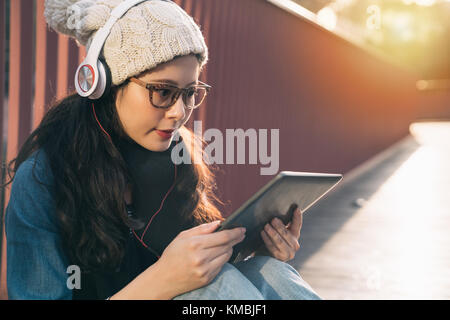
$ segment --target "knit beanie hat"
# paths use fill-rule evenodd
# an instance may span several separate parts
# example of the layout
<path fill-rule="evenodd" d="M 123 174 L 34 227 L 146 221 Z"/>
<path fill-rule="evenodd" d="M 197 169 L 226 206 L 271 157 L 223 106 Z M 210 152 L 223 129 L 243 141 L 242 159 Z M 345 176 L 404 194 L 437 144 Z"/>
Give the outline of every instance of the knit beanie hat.
<path fill-rule="evenodd" d="M 154 0 L 147 0 L 133 7 L 115 23 L 109 35 L 106 40 L 101 53 L 111 72 L 113 85 L 119 85 L 128 78 L 153 68 L 162 63 L 167 62 L 178 56 L 193 54 L 201 54 L 200 66 L 205 65 L 208 59 L 208 49 L 199 27 L 194 21 L 182 8 L 172 1 Z M 88 50 L 97 31 L 106 24 L 112 10 L 125 0 L 46 0 L 44 15 L 50 27 L 57 31 L 75 39 Z"/>

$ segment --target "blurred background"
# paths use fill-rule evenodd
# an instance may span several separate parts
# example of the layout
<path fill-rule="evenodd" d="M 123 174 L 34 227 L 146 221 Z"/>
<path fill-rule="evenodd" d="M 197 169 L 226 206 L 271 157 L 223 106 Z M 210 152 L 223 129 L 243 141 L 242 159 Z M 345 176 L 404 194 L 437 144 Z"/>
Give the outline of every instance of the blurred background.
<path fill-rule="evenodd" d="M 203 120 L 203 129 L 216 128 L 224 132 L 228 128 L 280 129 L 279 154 L 279 170 L 339 173 L 344 174 L 344 180 L 333 192 L 305 213 L 300 249 L 295 259 L 290 262 L 324 299 L 450 299 L 450 235 L 450 47 L 450 1 L 446 0 L 316 0 L 176 0 L 200 24 L 210 51 L 210 60 L 200 79 L 214 87 L 205 104 L 194 113 L 187 125 L 193 128 L 193 120 Z M 43 18 L 44 0 L 0 0 L 0 131 L 2 135 L 0 154 L 2 162 L 10 161 L 46 111 L 55 101 L 74 91 L 73 79 L 76 68 L 86 54 L 75 42 L 48 29 Z M 220 206 L 224 215 L 229 215 L 274 176 L 260 176 L 261 163 L 255 165 L 226 164 L 217 166 L 217 194 L 224 204 Z M 2 238 L 2 258 L 1 297 L 6 299 L 6 240 Z M 9 196 L 9 188 L 1 195 L 2 209 L 6 207 Z M 6 172 L 2 166 L 2 181 Z"/>
<path fill-rule="evenodd" d="M 423 79 L 449 79 L 450 68 L 449 64 L 450 48 L 450 15 L 449 11 L 450 1 L 444 0 L 346 0 L 330 1 L 324 0 L 312 1 L 294 0 L 300 5 L 317 14 L 318 22 L 330 30 L 341 30 L 350 34 L 350 36 L 356 38 L 370 50 L 378 50 L 394 63 L 398 64 L 414 72 Z"/>

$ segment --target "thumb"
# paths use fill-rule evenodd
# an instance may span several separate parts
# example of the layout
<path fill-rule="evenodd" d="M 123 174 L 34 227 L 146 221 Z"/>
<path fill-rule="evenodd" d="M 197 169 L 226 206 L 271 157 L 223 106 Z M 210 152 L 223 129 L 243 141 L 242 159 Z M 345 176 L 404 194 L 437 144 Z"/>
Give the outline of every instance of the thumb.
<path fill-rule="evenodd" d="M 300 209 L 296 209 L 294 212 L 291 222 L 288 228 L 288 229 L 294 236 L 298 238 L 300 235 L 303 219 L 303 214 Z"/>

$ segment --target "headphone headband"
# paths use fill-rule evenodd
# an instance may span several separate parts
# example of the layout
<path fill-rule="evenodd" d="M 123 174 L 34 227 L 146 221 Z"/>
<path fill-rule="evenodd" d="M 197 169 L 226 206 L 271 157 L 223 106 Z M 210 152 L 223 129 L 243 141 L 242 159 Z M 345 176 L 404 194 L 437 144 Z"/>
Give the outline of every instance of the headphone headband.
<path fill-rule="evenodd" d="M 129 10 L 133 7 L 147 0 L 126 0 L 111 11 L 110 17 L 104 26 L 99 29 L 95 35 L 91 43 L 86 59 L 97 60 L 100 54 L 102 48 L 107 38 L 110 33 L 112 28 L 117 21 Z"/>

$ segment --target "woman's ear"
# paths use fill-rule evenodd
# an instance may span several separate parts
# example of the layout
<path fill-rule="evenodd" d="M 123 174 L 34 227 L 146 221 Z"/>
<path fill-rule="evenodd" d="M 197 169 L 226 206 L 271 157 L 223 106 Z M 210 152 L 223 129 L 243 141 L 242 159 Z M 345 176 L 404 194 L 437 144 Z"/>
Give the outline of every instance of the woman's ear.
<path fill-rule="evenodd" d="M 122 99 L 123 94 L 122 90 L 123 90 L 122 88 L 118 88 L 115 95 L 115 102 L 116 108 L 119 107 Z"/>
<path fill-rule="evenodd" d="M 115 93 L 115 102 L 116 108 L 119 107 L 120 107 L 123 97 L 128 87 L 129 81 L 126 82 L 126 83 L 118 87 Z"/>

